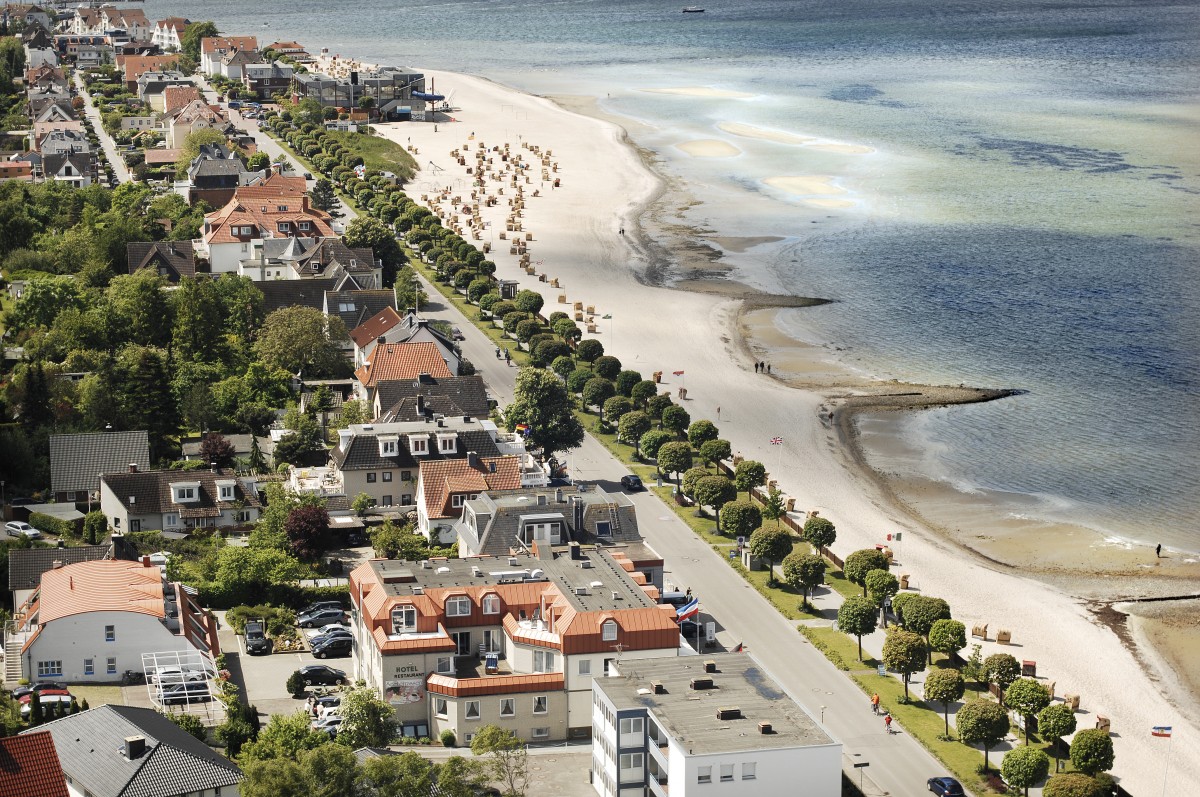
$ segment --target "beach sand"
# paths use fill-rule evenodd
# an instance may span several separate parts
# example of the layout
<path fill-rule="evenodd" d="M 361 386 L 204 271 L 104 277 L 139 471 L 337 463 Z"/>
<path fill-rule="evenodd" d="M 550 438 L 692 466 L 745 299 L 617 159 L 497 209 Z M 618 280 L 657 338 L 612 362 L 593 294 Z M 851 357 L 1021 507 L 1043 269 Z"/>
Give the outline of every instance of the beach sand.
<path fill-rule="evenodd" d="M 469 153 L 469 164 L 480 142 L 534 159 L 530 146 L 556 168 L 549 182 L 540 178 L 540 162 L 523 188 L 520 221 L 534 275 L 519 269 L 509 237 L 497 238 L 513 211 L 512 171 L 487 176 L 483 193 L 497 196 L 497 205 L 479 210 L 490 223 L 477 240 L 490 244 L 499 277 L 516 279 L 546 296 L 545 313 L 571 309 L 558 298 L 593 306 L 596 318 L 611 313 L 593 335 L 628 368 L 667 373 L 666 391 L 686 383 L 690 416 L 715 420 L 721 406 L 720 434 L 743 456 L 761 460 L 800 509 L 818 509 L 838 526 L 838 554 L 884 542 L 888 532 L 904 531 L 897 567 L 923 592 L 947 598 L 958 620 L 1012 629 L 1015 646 L 1003 649 L 1038 662 L 1039 675 L 1057 682 L 1058 693 L 1081 693 L 1084 709 L 1112 717 L 1117 754 L 1115 772 L 1136 795 L 1161 789 L 1161 749 L 1149 734 L 1151 725 L 1174 724 L 1179 735 L 1195 739 L 1197 714 L 1168 699 L 1181 687 L 1153 668 L 1167 666 L 1168 654 L 1137 655 L 1129 630 L 1051 577 L 1000 560 L 1000 545 L 986 556 L 924 518 L 885 477 L 866 467 L 858 437 L 856 414 L 979 400 L 996 394 L 967 388 L 876 383 L 838 366 L 835 352 L 797 342 L 780 333 L 773 321 L 776 308 L 812 302 L 794 297 L 768 297 L 730 281 L 719 257 L 724 238 L 680 224 L 676 210 L 694 201 L 647 167 L 654 157 L 629 145 L 624 131 L 588 99 L 559 98 L 570 110 L 478 78 L 428 71 L 461 108 L 438 122 L 380 125 L 381 133 L 403 144 L 410 140 L 423 171 L 406 189 L 449 215 L 450 199 L 466 200 L 475 188 L 452 152 Z M 1172 794 L 1200 794 L 1200 767 L 1194 757 L 1173 764 Z M 1143 582 L 1119 575 L 1116 586 L 1125 598 L 1142 597 Z M 640 231 L 639 218 L 655 216 L 655 229 L 678 241 L 657 241 Z M 1095 559 L 1080 545 L 1078 578 L 1084 581 Z M 708 89 L 663 89 L 680 96 L 713 97 Z M 755 360 L 772 362 L 773 376 L 755 374 Z M 1197 581 L 1182 577 L 1176 587 L 1196 592 Z M 781 447 L 768 444 L 777 434 L 785 439 Z M 756 238 L 736 244 L 752 248 Z"/>
<path fill-rule="evenodd" d="M 741 154 L 741 150 L 735 146 L 724 141 L 712 139 L 686 141 L 675 146 L 692 157 L 709 158 L 722 158 L 733 157 Z"/>

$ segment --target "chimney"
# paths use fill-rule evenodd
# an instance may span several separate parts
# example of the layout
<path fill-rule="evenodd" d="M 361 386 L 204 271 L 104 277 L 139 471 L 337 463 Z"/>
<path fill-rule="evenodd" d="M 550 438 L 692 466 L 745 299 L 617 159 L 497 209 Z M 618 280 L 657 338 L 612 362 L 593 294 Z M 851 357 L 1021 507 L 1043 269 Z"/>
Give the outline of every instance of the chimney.
<path fill-rule="evenodd" d="M 664 683 L 660 681 L 652 681 L 651 686 L 654 694 L 666 694 L 667 692 L 666 688 Z"/>
<path fill-rule="evenodd" d="M 210 465 L 210 472 L 214 474 L 218 473 L 217 463 L 214 461 L 209 463 Z"/>
<path fill-rule="evenodd" d="M 467 451 L 467 463 L 470 468 L 475 469 L 479 468 L 480 463 L 478 454 L 474 451 Z"/>
<path fill-rule="evenodd" d="M 556 488 L 555 493 L 555 503 L 564 503 L 564 496 L 562 488 Z"/>
<path fill-rule="evenodd" d="M 416 398 L 416 405 L 418 414 L 424 414 L 425 410 L 425 398 L 422 394 L 418 394 Z"/>
<path fill-rule="evenodd" d="M 63 562 L 60 560 L 54 560 L 52 563 L 52 569 L 61 569 L 63 566 Z"/>
<path fill-rule="evenodd" d="M 142 566 L 148 568 L 152 566 L 150 558 L 148 555 L 143 555 L 141 559 Z"/>
<path fill-rule="evenodd" d="M 128 473 L 138 473 L 138 463 L 129 463 L 127 467 L 128 467 Z"/>
<path fill-rule="evenodd" d="M 139 759 L 145 753 L 146 747 L 146 740 L 144 736 L 131 736 L 124 739 L 126 758 L 131 761 Z"/>
<path fill-rule="evenodd" d="M 717 673 L 717 665 L 715 660 L 706 660 L 704 663 L 704 669 L 706 673 Z"/>
<path fill-rule="evenodd" d="M 690 688 L 695 691 L 700 691 L 712 689 L 714 685 L 713 679 L 709 678 L 693 678 L 690 682 Z"/>
<path fill-rule="evenodd" d="M 386 336 L 380 335 L 377 341 L 377 345 L 382 345 L 386 344 Z"/>

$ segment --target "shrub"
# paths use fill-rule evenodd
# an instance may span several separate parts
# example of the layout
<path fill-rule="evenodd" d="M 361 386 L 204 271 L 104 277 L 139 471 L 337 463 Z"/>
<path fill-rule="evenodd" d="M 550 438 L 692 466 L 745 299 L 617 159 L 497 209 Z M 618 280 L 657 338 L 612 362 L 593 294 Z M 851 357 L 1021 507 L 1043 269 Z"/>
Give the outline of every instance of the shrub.
<path fill-rule="evenodd" d="M 303 696 L 307 688 L 304 679 L 299 670 L 295 670 L 288 678 L 286 684 L 286 688 L 289 694 L 296 698 Z"/>
<path fill-rule="evenodd" d="M 621 361 L 615 357 L 608 355 L 603 355 L 595 359 L 592 364 L 592 368 L 597 375 L 609 380 L 615 380 L 621 372 Z"/>
<path fill-rule="evenodd" d="M 59 537 L 75 537 L 76 529 L 74 524 L 43 513 L 33 512 L 29 515 L 29 524 L 39 531 Z"/>
<path fill-rule="evenodd" d="M 448 728 L 443 730 L 439 736 L 439 740 L 444 747 L 451 748 L 456 747 L 456 737 L 455 732 L 451 729 Z"/>

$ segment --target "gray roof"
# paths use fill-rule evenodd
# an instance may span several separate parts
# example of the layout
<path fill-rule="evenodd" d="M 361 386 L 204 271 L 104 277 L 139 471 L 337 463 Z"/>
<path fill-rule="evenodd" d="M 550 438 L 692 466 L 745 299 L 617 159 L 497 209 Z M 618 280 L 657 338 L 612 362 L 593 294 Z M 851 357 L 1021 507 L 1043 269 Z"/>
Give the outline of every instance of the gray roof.
<path fill-rule="evenodd" d="M 9 554 L 9 572 L 8 589 L 12 591 L 36 588 L 40 583 L 41 574 L 53 569 L 54 562 L 59 561 L 66 565 L 109 558 L 110 545 L 86 545 L 73 547 L 53 548 L 10 549 Z"/>
<path fill-rule="evenodd" d="M 216 517 L 225 509 L 261 506 L 256 491 L 249 489 L 249 484 L 236 476 L 233 471 L 225 469 L 215 473 L 208 470 L 184 471 L 186 470 L 106 473 L 102 479 L 126 509 L 135 507 L 137 514 L 156 514 L 164 512 L 178 512 L 181 517 Z M 172 498 L 171 485 L 176 482 L 199 483 L 198 499 L 185 505 L 176 504 Z M 217 480 L 226 481 L 235 479 L 234 498 L 228 501 L 220 500 Z"/>
<path fill-rule="evenodd" d="M 53 435 L 49 439 L 52 490 L 56 492 L 93 491 L 98 489 L 98 474 L 125 470 L 130 463 L 137 463 L 140 469 L 150 468 L 149 456 L 148 431 L 135 431 Z"/>
<path fill-rule="evenodd" d="M 283 307 L 302 306 L 322 310 L 325 291 L 334 290 L 338 282 L 338 278 L 318 278 L 309 280 L 270 280 L 256 284 L 264 296 L 264 309 L 265 315 Z"/>
<path fill-rule="evenodd" d="M 235 456 L 249 456 L 254 436 L 249 434 L 227 434 L 222 436 L 234 447 Z M 200 450 L 203 440 L 199 439 L 182 443 L 181 447 L 184 458 L 189 459 L 199 456 Z M 258 437 L 259 449 L 269 461 L 275 445 L 269 436 Z"/>
<path fill-rule="evenodd" d="M 343 451 L 340 446 L 331 452 L 331 458 L 341 470 L 417 469 L 420 462 L 448 459 L 465 459 L 468 451 L 475 452 L 481 457 L 496 457 L 502 454 L 486 430 L 453 430 L 435 426 L 431 422 L 426 429 L 414 430 L 410 434 L 422 434 L 427 436 L 434 432 L 456 431 L 458 437 L 457 452 L 450 456 L 443 455 L 432 445 L 428 454 L 415 458 L 409 451 L 408 438 L 410 433 L 399 433 L 398 455 L 391 457 L 380 457 L 377 436 L 373 434 L 356 434 L 350 440 L 347 452 Z"/>
<path fill-rule="evenodd" d="M 183 277 L 196 276 L 196 264 L 192 241 L 160 241 L 158 242 L 131 242 L 127 244 L 127 257 L 128 269 L 131 274 L 143 268 L 151 268 L 157 271 L 164 267 L 168 270 L 167 279 L 171 282 L 177 282 Z"/>
<path fill-rule="evenodd" d="M 239 783 L 242 778 L 241 770 L 232 762 L 197 740 L 173 722 L 152 709 L 127 706 L 106 705 L 44 724 L 32 730 L 51 732 L 65 774 L 71 778 L 76 789 L 84 790 L 96 797 L 169 797 L 200 792 Z M 145 736 L 147 750 L 138 758 L 129 761 L 124 755 L 124 740 L 131 736 Z"/>
<path fill-rule="evenodd" d="M 376 400 L 380 409 L 379 420 L 389 422 L 418 421 L 430 415 L 488 417 L 489 410 L 486 386 L 481 375 L 461 376 L 439 379 L 426 374 L 416 379 L 380 381 L 376 386 Z"/>
<path fill-rule="evenodd" d="M 620 676 L 593 680 L 594 687 L 608 696 L 619 710 L 644 708 L 664 730 L 695 755 L 839 744 L 782 689 L 747 653 L 724 653 L 707 656 L 625 660 L 618 665 Z M 738 719 L 717 720 L 717 707 L 737 707 L 742 714 Z M 692 678 L 712 678 L 713 689 L 694 690 L 690 687 Z M 771 734 L 760 734 L 759 722 L 770 722 Z M 705 672 L 704 660 L 716 663 L 716 672 Z M 666 687 L 662 693 L 655 693 L 653 685 L 656 681 Z"/>
<path fill-rule="evenodd" d="M 342 318 L 347 330 L 354 329 L 386 308 L 397 309 L 394 290 L 389 289 L 379 290 L 356 290 L 330 291 L 326 293 L 324 309 L 327 315 L 337 315 Z M 349 305 L 348 309 L 342 310 L 343 305 Z"/>
<path fill-rule="evenodd" d="M 92 167 L 92 157 L 90 152 L 68 152 L 66 153 L 45 155 L 43 159 L 43 172 L 47 175 L 57 175 L 68 162 L 82 176 L 87 176 Z"/>

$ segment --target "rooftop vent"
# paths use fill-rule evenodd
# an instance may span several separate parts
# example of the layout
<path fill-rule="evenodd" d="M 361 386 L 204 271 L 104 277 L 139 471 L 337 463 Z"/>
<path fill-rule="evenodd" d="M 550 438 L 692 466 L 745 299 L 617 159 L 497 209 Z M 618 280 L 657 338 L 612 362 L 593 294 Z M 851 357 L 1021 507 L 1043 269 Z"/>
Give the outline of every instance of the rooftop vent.
<path fill-rule="evenodd" d="M 579 596 L 585 596 L 589 595 L 589 588 L 585 586 L 580 587 L 575 587 L 575 594 Z"/>
<path fill-rule="evenodd" d="M 138 473 L 138 463 L 128 463 L 128 473 Z"/>
<path fill-rule="evenodd" d="M 581 567 L 584 569 L 590 569 L 594 566 L 590 559 L 583 559 L 581 562 Z"/>
<path fill-rule="evenodd" d="M 622 596 L 620 592 L 614 590 L 611 592 L 612 600 L 616 601 L 617 600 L 621 600 L 623 596 Z"/>
<path fill-rule="evenodd" d="M 704 663 L 705 673 L 717 673 L 717 665 L 715 660 L 706 660 Z"/>
<path fill-rule="evenodd" d="M 763 721 L 758 723 L 758 727 L 760 734 L 768 735 L 773 733 L 773 729 L 771 723 Z"/>
<path fill-rule="evenodd" d="M 423 587 L 419 586 L 414 586 L 412 589 L 412 595 L 423 595 Z"/>
<path fill-rule="evenodd" d="M 665 684 L 660 681 L 652 681 L 651 685 L 654 694 L 666 694 L 667 690 Z"/>
<path fill-rule="evenodd" d="M 515 557 L 509 557 L 508 564 L 513 567 L 518 566 L 518 559 Z"/>
<path fill-rule="evenodd" d="M 125 757 L 131 761 L 139 759 L 146 752 L 146 740 L 144 736 L 129 736 L 124 739 L 124 745 Z"/>
<path fill-rule="evenodd" d="M 714 688 L 714 683 L 712 678 L 692 678 L 689 685 L 692 690 L 696 691 L 709 690 Z"/>
<path fill-rule="evenodd" d="M 430 564 L 428 560 L 422 560 L 421 559 L 420 564 L 421 569 L 428 569 L 430 568 Z"/>
<path fill-rule="evenodd" d="M 717 712 L 717 720 L 730 720 L 743 718 L 739 707 L 718 707 Z"/>
<path fill-rule="evenodd" d="M 473 577 L 480 577 L 482 573 L 481 569 L 476 565 L 472 565 L 471 570 Z"/>

